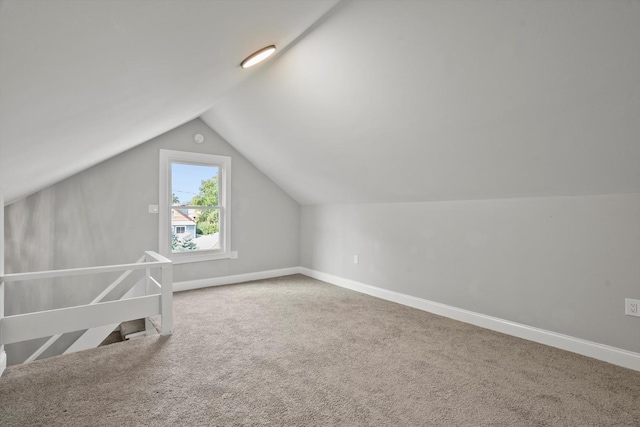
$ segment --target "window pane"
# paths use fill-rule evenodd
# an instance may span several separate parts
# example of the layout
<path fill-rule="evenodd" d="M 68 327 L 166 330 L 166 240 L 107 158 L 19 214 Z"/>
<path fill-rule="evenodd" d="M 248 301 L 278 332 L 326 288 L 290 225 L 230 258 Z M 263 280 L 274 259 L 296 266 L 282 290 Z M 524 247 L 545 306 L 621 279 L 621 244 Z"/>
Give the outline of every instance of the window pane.
<path fill-rule="evenodd" d="M 171 214 L 172 252 L 185 252 L 205 250 L 217 250 L 221 249 L 220 240 L 220 210 L 216 208 L 206 208 L 187 208 L 181 209 L 171 208 Z"/>
<path fill-rule="evenodd" d="M 219 205 L 219 166 L 190 164 L 171 162 L 171 188 L 173 196 L 171 214 L 171 240 L 172 252 L 187 252 L 205 250 L 218 250 L 222 247 L 219 240 L 220 232 L 220 210 L 214 207 Z"/>
<path fill-rule="evenodd" d="M 186 164 L 183 163 L 171 162 L 171 180 L 172 206 L 198 205 L 199 206 L 219 206 L 218 196 L 219 167 L 208 165 Z"/>

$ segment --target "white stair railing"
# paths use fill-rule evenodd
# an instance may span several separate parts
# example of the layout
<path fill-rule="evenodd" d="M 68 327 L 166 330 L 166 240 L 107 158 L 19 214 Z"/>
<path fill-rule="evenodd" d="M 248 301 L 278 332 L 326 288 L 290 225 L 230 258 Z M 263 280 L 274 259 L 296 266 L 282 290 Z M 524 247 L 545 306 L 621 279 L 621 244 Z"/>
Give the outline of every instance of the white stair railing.
<path fill-rule="evenodd" d="M 4 283 L 30 280 L 114 272 L 124 272 L 89 304 L 66 308 L 8 316 L 3 316 L 0 308 L 0 346 L 17 342 L 44 337 L 51 337 L 26 360 L 35 360 L 64 333 L 103 326 L 157 315 L 161 315 L 161 335 L 171 335 L 173 326 L 172 305 L 172 264 L 170 260 L 152 251 L 148 251 L 136 263 L 118 265 L 0 275 L 0 293 L 4 290 Z M 145 270 L 146 284 L 146 295 L 137 297 L 105 302 L 101 302 L 113 289 L 124 281 L 135 270 Z M 150 274 L 153 268 L 161 268 L 160 282 Z"/>
<path fill-rule="evenodd" d="M 127 278 L 134 270 L 131 269 L 126 271 L 121 275 L 95 298 L 88 304 L 91 305 L 101 302 L 107 295 Z M 29 362 L 35 360 L 39 357 L 59 339 L 63 334 L 56 334 L 51 337 L 38 349 L 30 356 L 24 362 Z M 137 259 L 136 264 L 142 263 L 145 259 L 145 255 L 138 260 Z"/>

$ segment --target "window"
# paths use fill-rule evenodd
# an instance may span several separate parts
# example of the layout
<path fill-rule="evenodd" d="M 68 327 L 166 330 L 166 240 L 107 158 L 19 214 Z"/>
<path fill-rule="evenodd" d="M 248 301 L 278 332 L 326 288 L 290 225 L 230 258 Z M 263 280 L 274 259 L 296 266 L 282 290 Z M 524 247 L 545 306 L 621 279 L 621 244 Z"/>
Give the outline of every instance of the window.
<path fill-rule="evenodd" d="M 160 150 L 159 244 L 161 253 L 176 263 L 191 262 L 226 258 L 230 258 L 230 191 L 231 157 L 167 150 Z"/>

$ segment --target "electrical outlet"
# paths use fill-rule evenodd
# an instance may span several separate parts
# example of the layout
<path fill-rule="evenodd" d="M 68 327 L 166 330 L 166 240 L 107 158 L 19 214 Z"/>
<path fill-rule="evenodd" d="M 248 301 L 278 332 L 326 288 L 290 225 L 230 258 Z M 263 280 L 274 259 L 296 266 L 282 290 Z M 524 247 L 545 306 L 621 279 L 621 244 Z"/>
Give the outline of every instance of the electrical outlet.
<path fill-rule="evenodd" d="M 627 315 L 640 317 L 640 300 L 632 299 L 627 299 L 629 298 L 625 299 L 625 314 Z"/>
<path fill-rule="evenodd" d="M 360 263 L 359 262 L 359 257 L 358 255 L 354 255 L 353 259 L 353 263 L 356 264 Z"/>
<path fill-rule="evenodd" d="M 230 254 L 230 258 L 233 259 L 237 259 L 238 257 L 238 251 L 231 251 Z"/>
<path fill-rule="evenodd" d="M 158 205 L 149 205 L 148 208 L 148 212 L 150 213 L 157 214 L 159 212 L 158 207 Z"/>

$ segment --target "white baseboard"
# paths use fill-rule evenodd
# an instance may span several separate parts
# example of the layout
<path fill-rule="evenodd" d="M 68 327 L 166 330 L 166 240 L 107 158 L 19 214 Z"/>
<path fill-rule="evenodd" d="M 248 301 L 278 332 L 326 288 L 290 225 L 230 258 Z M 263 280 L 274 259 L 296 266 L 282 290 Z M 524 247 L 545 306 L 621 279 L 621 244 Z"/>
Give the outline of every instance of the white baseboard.
<path fill-rule="evenodd" d="M 173 287 L 174 292 L 183 291 L 208 287 L 225 285 L 245 282 L 249 281 L 266 279 L 296 274 L 299 274 L 299 267 L 292 267 L 287 268 L 248 273 L 212 278 L 178 282 L 174 282 Z"/>
<path fill-rule="evenodd" d="M 404 305 L 495 331 L 547 345 L 579 354 L 638 371 L 640 371 L 640 353 L 633 352 L 541 329 L 474 312 L 404 294 L 364 284 L 359 282 L 306 268 L 300 266 L 299 273 L 331 284 Z"/>

